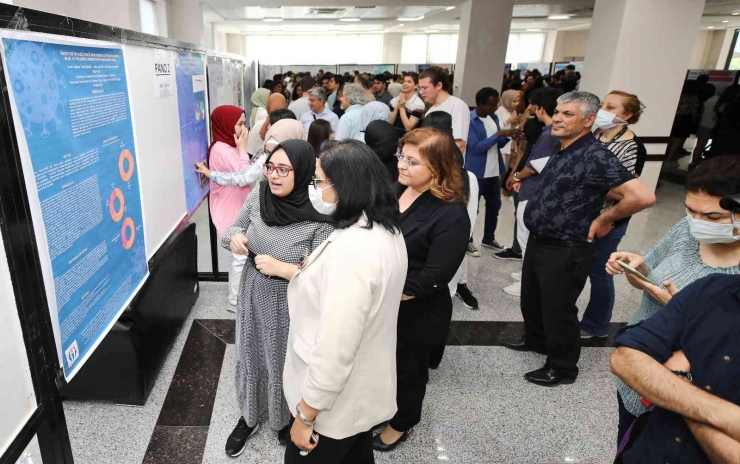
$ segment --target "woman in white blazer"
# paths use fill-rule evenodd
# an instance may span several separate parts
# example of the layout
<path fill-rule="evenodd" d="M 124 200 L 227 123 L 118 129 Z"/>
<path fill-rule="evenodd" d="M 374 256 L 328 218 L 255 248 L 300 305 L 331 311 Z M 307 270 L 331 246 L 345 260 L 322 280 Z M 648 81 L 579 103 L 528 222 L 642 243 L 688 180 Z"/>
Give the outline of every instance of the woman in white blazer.
<path fill-rule="evenodd" d="M 314 206 L 321 214 L 331 214 L 335 222 L 336 231 L 302 263 L 294 275 L 282 275 L 278 268 L 275 275 L 292 279 L 288 288 L 290 327 L 283 381 L 286 400 L 295 417 L 285 457 L 285 463 L 374 463 L 371 432 L 374 426 L 393 417 L 396 411 L 396 340 L 398 311 L 407 271 L 407 254 L 403 237 L 399 228 L 397 203 L 387 181 L 387 172 L 375 154 L 366 145 L 356 141 L 333 142 L 322 152 L 316 167 L 316 176 L 309 195 Z"/>

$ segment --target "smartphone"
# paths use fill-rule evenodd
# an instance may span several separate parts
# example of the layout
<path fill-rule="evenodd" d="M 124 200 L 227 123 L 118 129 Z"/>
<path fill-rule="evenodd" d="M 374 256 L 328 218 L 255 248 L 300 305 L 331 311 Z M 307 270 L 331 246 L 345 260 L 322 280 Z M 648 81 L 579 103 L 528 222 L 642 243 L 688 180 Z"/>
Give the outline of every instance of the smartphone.
<path fill-rule="evenodd" d="M 310 439 L 310 443 L 316 445 L 314 444 L 318 444 L 319 440 L 319 436 L 318 434 L 314 432 L 311 436 Z"/>
<path fill-rule="evenodd" d="M 654 283 L 641 273 L 631 266 L 627 264 L 620 260 L 615 261 L 625 270 L 629 272 L 645 282 L 655 285 Z"/>

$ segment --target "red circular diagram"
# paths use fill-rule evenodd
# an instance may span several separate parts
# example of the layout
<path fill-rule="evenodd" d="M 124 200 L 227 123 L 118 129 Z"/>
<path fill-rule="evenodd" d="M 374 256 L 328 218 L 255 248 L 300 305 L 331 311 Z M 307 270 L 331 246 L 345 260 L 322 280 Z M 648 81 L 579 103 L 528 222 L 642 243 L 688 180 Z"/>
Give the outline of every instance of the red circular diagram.
<path fill-rule="evenodd" d="M 133 174 L 134 170 L 134 160 L 132 155 L 129 150 L 126 149 L 121 152 L 119 159 L 119 169 L 121 177 L 124 182 L 128 182 L 131 178 Z M 128 167 L 126 170 L 124 167 L 124 161 L 128 161 Z"/>
<path fill-rule="evenodd" d="M 135 228 L 133 220 L 130 218 L 126 218 L 123 223 L 121 234 L 122 241 L 123 247 L 127 250 L 133 246 L 135 238 Z M 127 237 L 127 230 L 128 232 L 129 237 Z"/>
<path fill-rule="evenodd" d="M 110 213 L 112 218 L 115 222 L 119 222 L 122 218 L 124 213 L 124 198 L 123 194 L 121 190 L 116 187 L 111 194 L 109 201 L 109 205 Z M 115 200 L 118 199 L 119 203 L 119 207 L 117 210 L 115 207 Z"/>

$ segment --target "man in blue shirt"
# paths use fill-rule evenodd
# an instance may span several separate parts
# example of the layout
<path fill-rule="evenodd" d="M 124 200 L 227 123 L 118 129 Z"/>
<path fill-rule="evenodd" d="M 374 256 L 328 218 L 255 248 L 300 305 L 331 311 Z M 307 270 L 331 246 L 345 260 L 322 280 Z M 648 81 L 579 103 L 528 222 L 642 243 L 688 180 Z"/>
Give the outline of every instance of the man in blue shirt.
<path fill-rule="evenodd" d="M 501 207 L 500 176 L 507 171 L 500 152 L 500 148 L 506 145 L 515 132 L 510 129 L 501 130 L 498 118 L 494 113 L 498 106 L 499 94 L 494 88 L 486 87 L 479 90 L 476 95 L 476 107 L 471 113 L 465 158 L 465 169 L 473 173 L 477 178 L 479 186 L 479 199 L 481 195 L 486 199 L 484 232 L 482 241 L 483 245 L 499 249 L 504 249 L 495 241 L 495 233 L 497 225 L 499 212 Z"/>
<path fill-rule="evenodd" d="M 525 325 L 524 338 L 502 342 L 505 347 L 519 351 L 538 351 L 548 356 L 544 366 L 523 376 L 527 381 L 544 386 L 554 386 L 574 382 L 578 374 L 577 364 L 580 357 L 580 325 L 576 303 L 588 277 L 594 256 L 593 239 L 610 233 L 614 221 L 636 213 L 656 202 L 654 193 L 628 171 L 611 152 L 590 133 L 602 102 L 598 97 L 587 92 L 571 92 L 560 97 L 553 119 L 552 134 L 560 140 L 560 150 L 552 156 L 540 175 L 541 179 L 524 212 L 524 222 L 530 233 L 522 271 L 521 307 Z M 609 190 L 622 199 L 617 205 L 599 213 Z"/>
<path fill-rule="evenodd" d="M 636 464 L 690 463 L 699 464 L 740 462 L 740 277 L 735 275 L 712 274 L 697 281 L 675 294 L 666 307 L 654 316 L 634 326 L 624 328 L 614 339 L 618 347 L 611 359 L 611 371 L 656 406 L 645 422 L 645 416 L 637 420 L 645 424 L 637 439 L 630 437 L 617 462 Z M 740 217 L 740 205 L 735 201 L 736 214 Z M 637 422 L 630 433 L 637 434 Z"/>
<path fill-rule="evenodd" d="M 332 127 L 332 131 L 336 132 L 339 123 L 339 119 L 335 113 L 326 105 L 326 91 L 322 88 L 319 87 L 308 90 L 309 97 L 308 102 L 310 110 L 302 115 L 300 120 L 308 134 L 310 126 L 316 119 L 323 119 L 328 121 Z"/>

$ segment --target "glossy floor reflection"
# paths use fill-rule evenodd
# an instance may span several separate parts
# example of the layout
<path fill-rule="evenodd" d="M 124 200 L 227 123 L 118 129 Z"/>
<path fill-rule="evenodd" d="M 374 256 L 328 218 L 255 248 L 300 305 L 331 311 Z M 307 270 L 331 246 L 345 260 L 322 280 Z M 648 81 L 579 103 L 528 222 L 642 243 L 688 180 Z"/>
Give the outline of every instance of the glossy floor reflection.
<path fill-rule="evenodd" d="M 518 299 L 504 294 L 501 289 L 512 282 L 509 274 L 520 270 L 521 263 L 495 260 L 490 250 L 482 250 L 482 258 L 470 258 L 469 285 L 480 301 L 481 310 L 471 311 L 454 298 L 453 329 L 442 365 L 431 376 L 423 420 L 406 443 L 390 454 L 376 454 L 376 462 L 411 464 L 444 461 L 462 463 L 546 463 L 566 462 L 611 463 L 615 448 L 616 420 L 616 397 L 614 380 L 608 370 L 611 347 L 585 347 L 579 365 L 581 373 L 575 385 L 548 389 L 529 384 L 522 379 L 523 373 L 540 367 L 545 358 L 536 354 L 511 352 L 500 346 L 500 341 L 523 328 Z M 275 433 L 263 428 L 249 444 L 246 452 L 237 459 L 228 458 L 223 451 L 226 438 L 238 420 L 233 375 L 234 350 L 233 327 L 234 314 L 226 311 L 226 283 L 201 283 L 201 296 L 170 352 L 145 407 L 120 406 L 101 402 L 66 401 L 65 408 L 76 464 L 193 463 L 281 463 L 284 449 L 278 445 Z M 684 214 L 682 187 L 665 183 L 659 188 L 657 206 L 634 217 L 620 248 L 641 253 L 657 242 Z M 622 279 L 616 279 L 617 299 L 613 320 L 613 329 L 628 321 L 639 305 L 641 295 Z M 513 228 L 512 203 L 505 200 L 499 219 L 498 241 L 510 245 Z M 582 311 L 588 301 L 588 284 L 578 304 Z M 483 224 L 480 219 L 474 237 L 479 244 Z"/>

